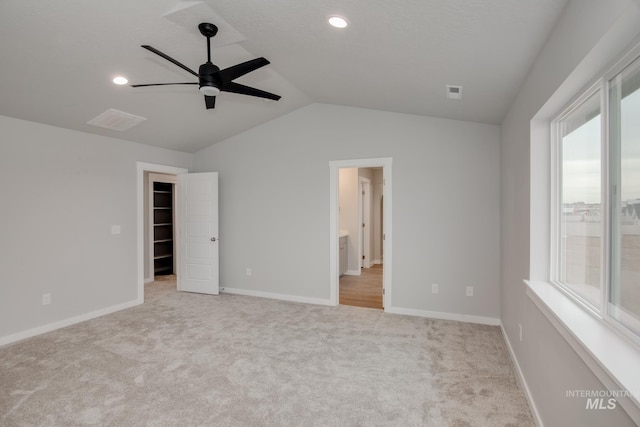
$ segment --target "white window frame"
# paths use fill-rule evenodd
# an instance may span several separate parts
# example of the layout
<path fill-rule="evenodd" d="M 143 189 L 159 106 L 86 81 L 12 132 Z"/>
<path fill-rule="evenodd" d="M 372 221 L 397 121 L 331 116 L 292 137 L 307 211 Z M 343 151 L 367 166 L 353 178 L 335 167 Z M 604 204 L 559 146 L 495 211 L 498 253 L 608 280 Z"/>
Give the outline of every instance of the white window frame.
<path fill-rule="evenodd" d="M 620 206 L 614 205 L 612 197 L 607 197 L 606 202 L 606 207 L 608 224 L 607 231 L 609 233 L 606 246 L 607 264 L 608 273 L 606 291 L 602 306 L 604 314 L 604 320 L 630 339 L 640 348 L 640 322 L 636 319 L 628 315 L 610 302 L 610 297 L 613 275 L 620 272 L 612 268 L 611 264 L 613 259 L 612 244 L 618 234 L 613 232 L 618 225 L 617 219 L 620 213 Z M 603 123 L 603 128 L 606 124 L 606 135 L 603 136 L 603 140 L 606 146 L 607 157 L 603 159 L 603 170 L 606 168 L 607 177 L 606 186 L 608 192 L 614 191 L 611 188 L 613 184 L 620 186 L 620 182 L 609 180 L 613 169 L 610 155 L 613 149 L 610 142 L 611 132 L 609 128 L 610 108 L 610 82 L 621 73 L 636 60 L 640 60 L 640 44 L 633 49 L 607 73 L 603 76 L 603 87 L 607 89 L 603 97 L 607 109 L 606 119 Z M 610 311 L 617 311 L 620 317 L 624 318 L 626 323 L 633 324 L 634 330 L 632 330 L 626 325 L 610 315 Z M 616 166 L 620 169 L 620 164 Z"/>
<path fill-rule="evenodd" d="M 560 124 L 594 95 L 600 93 L 601 139 L 605 137 L 604 117 L 605 113 L 602 96 L 603 82 L 601 78 L 600 80 L 587 89 L 557 116 L 551 123 L 551 190 L 550 215 L 551 213 L 550 281 L 569 297 L 573 299 L 583 308 L 597 317 L 601 317 L 603 298 L 602 294 L 600 307 L 594 305 L 588 301 L 560 280 L 561 269 L 560 264 L 561 231 L 560 227 L 562 207 L 561 195 L 562 181 L 562 129 Z M 606 260 L 602 259 L 605 255 L 601 253 L 600 265 L 601 269 L 601 286 L 606 288 Z M 604 206 L 602 210 L 601 234 L 604 242 L 606 222 Z M 605 197 L 604 182 L 601 182 L 602 196 L 602 203 Z M 602 178 L 606 174 L 604 167 L 601 171 Z M 600 154 L 604 156 L 604 151 Z"/>
<path fill-rule="evenodd" d="M 617 307 L 609 302 L 612 283 L 612 275 L 616 274 L 612 268 L 612 243 L 615 237 L 614 221 L 617 217 L 613 212 L 610 174 L 612 169 L 610 155 L 612 148 L 610 142 L 610 98 L 609 93 L 610 81 L 614 78 L 640 56 L 640 45 L 638 45 L 605 73 L 593 84 L 581 92 L 579 96 L 559 113 L 551 123 L 551 146 L 550 171 L 551 175 L 550 224 L 550 282 L 587 312 L 601 321 L 615 333 L 622 335 L 640 350 L 640 324 L 636 325 L 637 330 L 632 330 L 610 315 L 610 311 L 620 311 Z M 599 307 L 593 305 L 560 281 L 560 248 L 561 240 L 560 223 L 561 219 L 562 157 L 562 130 L 560 124 L 587 100 L 599 92 L 600 102 L 601 130 L 601 241 L 600 267 L 601 287 Z M 630 323 L 639 323 L 634 319 L 626 319 Z"/>

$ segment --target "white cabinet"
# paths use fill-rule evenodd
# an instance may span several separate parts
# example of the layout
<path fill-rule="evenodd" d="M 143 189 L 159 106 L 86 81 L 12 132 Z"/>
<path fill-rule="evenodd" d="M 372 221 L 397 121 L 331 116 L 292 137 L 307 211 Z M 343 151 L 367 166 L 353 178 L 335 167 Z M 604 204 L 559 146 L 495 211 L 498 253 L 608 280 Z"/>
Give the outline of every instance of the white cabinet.
<path fill-rule="evenodd" d="M 342 276 L 347 270 L 348 261 L 347 254 L 347 236 L 341 236 L 339 239 L 339 275 Z"/>

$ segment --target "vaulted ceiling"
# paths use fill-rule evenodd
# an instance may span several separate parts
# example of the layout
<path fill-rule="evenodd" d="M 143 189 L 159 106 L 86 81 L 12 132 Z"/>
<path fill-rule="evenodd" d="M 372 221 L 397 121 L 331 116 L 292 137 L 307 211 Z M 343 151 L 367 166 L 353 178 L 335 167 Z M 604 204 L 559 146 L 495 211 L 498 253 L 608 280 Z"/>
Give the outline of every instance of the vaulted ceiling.
<path fill-rule="evenodd" d="M 314 102 L 354 106 L 404 113 L 496 124 L 500 123 L 563 8 L 567 0 L 349 0 L 219 0 L 189 1 L 164 0 L 106 1 L 66 0 L 1 0 L 0 5 L 0 114 L 8 116 L 190 153 Z M 113 76 L 126 75 L 130 84 L 191 81 L 196 77 L 139 46 L 149 44 L 195 70 L 206 61 L 206 40 L 196 28 L 199 22 L 212 22 L 221 29 L 212 40 L 212 62 L 223 68 L 258 57 L 265 57 L 272 63 L 240 78 L 237 82 L 281 95 L 281 101 L 271 101 L 224 92 L 217 97 L 216 109 L 207 110 L 197 86 L 169 86 L 138 88 L 113 85 Z M 88 121 L 110 108 L 146 118 L 141 124 L 122 132 L 89 125 Z M 351 25 L 342 30 L 326 24 L 330 15 L 344 15 Z M 462 100 L 446 99 L 446 85 L 462 86 Z"/>

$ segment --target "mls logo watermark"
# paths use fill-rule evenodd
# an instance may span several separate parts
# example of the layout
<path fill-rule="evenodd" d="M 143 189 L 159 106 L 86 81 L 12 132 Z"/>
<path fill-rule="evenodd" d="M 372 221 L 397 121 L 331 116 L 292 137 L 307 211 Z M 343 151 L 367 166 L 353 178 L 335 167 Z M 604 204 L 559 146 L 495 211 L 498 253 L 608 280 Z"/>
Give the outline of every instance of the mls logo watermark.
<path fill-rule="evenodd" d="M 586 409 L 615 409 L 617 405 L 617 402 L 615 398 L 607 398 L 609 399 L 601 398 L 587 398 Z"/>
<path fill-rule="evenodd" d="M 564 397 L 581 398 L 586 399 L 585 409 L 590 410 L 614 410 L 618 405 L 618 398 L 633 398 L 635 394 L 627 390 L 567 390 Z"/>

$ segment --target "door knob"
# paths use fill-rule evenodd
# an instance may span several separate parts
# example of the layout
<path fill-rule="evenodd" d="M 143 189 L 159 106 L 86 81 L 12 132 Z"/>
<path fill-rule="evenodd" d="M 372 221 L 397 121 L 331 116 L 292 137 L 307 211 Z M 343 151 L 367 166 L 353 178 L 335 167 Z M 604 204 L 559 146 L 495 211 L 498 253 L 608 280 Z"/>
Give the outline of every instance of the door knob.
<path fill-rule="evenodd" d="M 217 241 L 216 240 L 215 236 L 214 238 L 213 236 L 210 240 L 213 242 Z"/>

